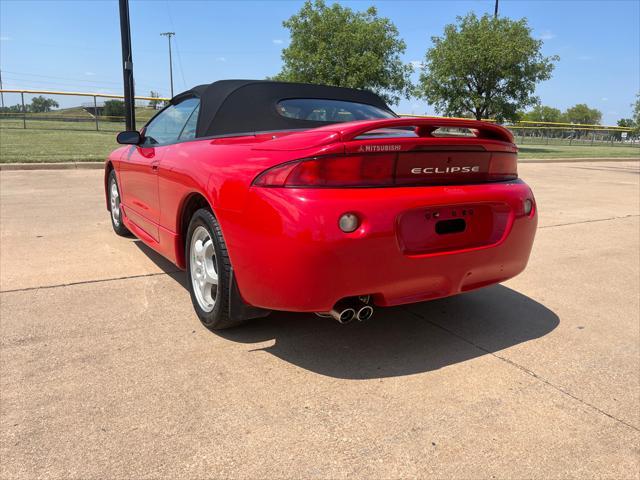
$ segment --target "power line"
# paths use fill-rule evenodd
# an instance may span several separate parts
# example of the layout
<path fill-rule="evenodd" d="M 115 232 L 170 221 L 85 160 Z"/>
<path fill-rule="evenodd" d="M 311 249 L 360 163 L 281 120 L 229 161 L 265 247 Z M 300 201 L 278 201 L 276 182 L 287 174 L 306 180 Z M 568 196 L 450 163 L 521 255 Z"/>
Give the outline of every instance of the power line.
<path fill-rule="evenodd" d="M 183 89 L 186 90 L 187 86 L 185 79 L 183 67 L 182 65 L 180 49 L 178 43 L 177 37 L 174 39 L 178 58 L 178 62 L 180 70 L 183 83 Z M 171 28 L 176 31 L 172 16 L 171 11 L 169 0 L 166 0 L 167 11 Z"/>
<path fill-rule="evenodd" d="M 4 70 L 5 73 L 13 74 L 23 76 L 31 76 L 36 77 L 57 79 L 70 80 L 81 82 L 99 83 L 110 84 L 116 84 L 120 86 L 121 82 L 102 80 L 98 82 L 91 80 L 80 80 L 75 78 L 69 77 L 64 77 L 52 75 L 47 75 L 39 74 L 24 72 L 19 72 Z"/>
<path fill-rule="evenodd" d="M 1 108 L 4 109 L 4 93 L 2 92 L 0 92 L 0 94 Z M 0 90 L 4 89 L 3 88 L 1 73 L 1 69 L 0 71 Z"/>
<path fill-rule="evenodd" d="M 175 45 L 178 59 L 178 63 L 180 70 L 184 90 L 188 89 L 187 88 L 187 85 L 185 80 L 184 71 L 182 66 L 181 57 L 180 51 L 177 39 L 177 36 L 174 40 Z"/>
<path fill-rule="evenodd" d="M 10 74 L 5 76 L 4 82 L 16 85 L 16 88 L 25 88 L 25 84 L 50 85 L 63 88 L 64 89 L 73 89 L 75 84 L 76 85 L 83 88 L 87 87 L 98 88 L 105 93 L 113 92 L 114 93 L 119 93 L 122 88 L 118 85 L 105 84 L 98 82 L 84 83 L 81 85 L 80 80 L 61 81 L 27 78 Z M 150 84 L 140 83 L 136 81 L 137 85 L 153 90 L 161 90 L 156 86 L 151 86 Z"/>

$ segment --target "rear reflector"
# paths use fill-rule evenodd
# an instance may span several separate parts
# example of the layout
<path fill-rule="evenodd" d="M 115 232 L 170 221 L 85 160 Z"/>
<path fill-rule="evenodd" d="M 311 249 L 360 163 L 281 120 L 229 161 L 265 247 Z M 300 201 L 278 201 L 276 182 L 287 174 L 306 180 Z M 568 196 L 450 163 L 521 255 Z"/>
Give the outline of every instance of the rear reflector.
<path fill-rule="evenodd" d="M 429 152 L 416 152 L 373 154 L 321 157 L 301 160 L 273 167 L 260 174 L 252 183 L 257 186 L 274 187 L 365 187 L 461 184 L 478 183 L 511 180 L 517 178 L 517 158 L 515 153 L 462 151 L 451 151 Z"/>

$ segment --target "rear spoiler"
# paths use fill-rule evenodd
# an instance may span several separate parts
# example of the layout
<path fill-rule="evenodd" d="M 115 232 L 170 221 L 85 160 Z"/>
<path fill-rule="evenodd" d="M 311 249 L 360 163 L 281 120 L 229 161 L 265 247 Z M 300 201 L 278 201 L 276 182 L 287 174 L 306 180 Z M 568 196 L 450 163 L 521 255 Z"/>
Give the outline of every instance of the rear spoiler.
<path fill-rule="evenodd" d="M 416 127 L 415 133 L 420 137 L 431 137 L 433 132 L 439 128 L 462 128 L 469 129 L 474 133 L 477 138 L 500 141 L 514 144 L 514 138 L 511 132 L 507 129 L 501 126 L 486 122 L 471 120 L 444 118 L 392 118 L 378 120 L 354 122 L 350 122 L 343 125 L 335 124 L 328 127 L 321 127 L 321 129 L 329 129 L 335 132 L 339 133 L 341 141 L 351 141 L 364 134 L 371 131 L 385 128 L 408 127 Z"/>

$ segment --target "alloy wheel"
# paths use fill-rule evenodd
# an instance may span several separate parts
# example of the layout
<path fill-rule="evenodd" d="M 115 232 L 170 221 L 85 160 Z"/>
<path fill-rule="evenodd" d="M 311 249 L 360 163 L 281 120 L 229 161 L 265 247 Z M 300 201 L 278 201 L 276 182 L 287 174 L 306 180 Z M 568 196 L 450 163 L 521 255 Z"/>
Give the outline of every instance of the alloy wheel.
<path fill-rule="evenodd" d="M 191 237 L 190 246 L 190 271 L 192 284 L 196 299 L 200 307 L 206 312 L 211 312 L 215 305 L 218 287 L 218 275 L 216 269 L 216 262 L 214 245 L 210 234 L 205 227 L 200 225 L 195 228 Z"/>
<path fill-rule="evenodd" d="M 120 225 L 120 199 L 117 184 L 114 178 L 111 183 L 110 188 L 110 206 L 111 214 L 113 222 L 116 227 Z"/>

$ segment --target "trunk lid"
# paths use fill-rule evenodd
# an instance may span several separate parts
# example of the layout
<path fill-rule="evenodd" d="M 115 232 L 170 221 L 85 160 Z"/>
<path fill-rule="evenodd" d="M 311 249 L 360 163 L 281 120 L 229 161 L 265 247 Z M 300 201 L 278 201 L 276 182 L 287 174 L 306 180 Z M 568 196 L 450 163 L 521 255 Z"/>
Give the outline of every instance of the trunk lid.
<path fill-rule="evenodd" d="M 504 128 L 490 123 L 467 120 L 432 118 L 394 118 L 390 119 L 335 124 L 289 135 L 263 143 L 255 149 L 301 151 L 297 162 L 277 166 L 278 174 L 270 176 L 281 186 L 345 187 L 435 185 L 477 183 L 515 179 L 517 175 L 517 148 L 513 143 L 513 135 Z"/>

